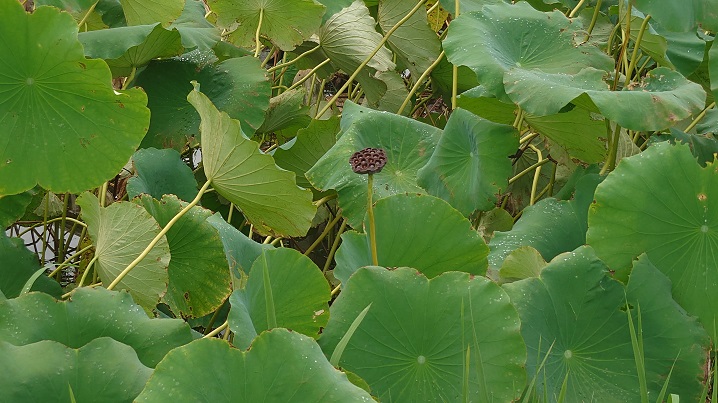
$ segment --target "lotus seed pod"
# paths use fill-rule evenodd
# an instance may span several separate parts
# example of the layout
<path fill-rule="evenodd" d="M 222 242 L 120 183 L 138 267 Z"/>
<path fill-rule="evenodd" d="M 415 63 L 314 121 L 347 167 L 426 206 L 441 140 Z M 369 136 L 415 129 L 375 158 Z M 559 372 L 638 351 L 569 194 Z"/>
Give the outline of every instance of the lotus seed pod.
<path fill-rule="evenodd" d="M 354 172 L 360 174 L 372 174 L 379 173 L 385 165 L 387 161 L 386 152 L 380 148 L 366 148 L 362 150 L 354 153 L 350 158 L 349 162 Z"/>

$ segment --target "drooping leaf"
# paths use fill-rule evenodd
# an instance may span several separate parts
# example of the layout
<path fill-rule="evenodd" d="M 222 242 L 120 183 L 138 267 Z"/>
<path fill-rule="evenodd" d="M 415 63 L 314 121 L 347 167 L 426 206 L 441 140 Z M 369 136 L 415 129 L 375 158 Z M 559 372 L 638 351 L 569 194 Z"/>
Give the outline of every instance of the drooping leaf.
<path fill-rule="evenodd" d="M 55 341 L 45 340 L 30 345 L 16 346 L 0 341 L 0 354 L 3 358 L 0 362 L 0 369 L 5 375 L 0 380 L 0 400 L 8 402 L 72 401 L 83 402 L 131 402 L 141 391 L 152 373 L 152 369 L 146 367 L 138 359 L 136 354 L 131 347 L 107 337 L 93 340 L 78 349 L 69 348 Z"/>
<path fill-rule="evenodd" d="M 326 354 L 331 353 L 359 313 L 371 304 L 368 312 L 346 346 L 339 362 L 341 366 L 365 379 L 381 401 L 405 402 L 458 401 L 465 399 L 478 402 L 511 401 L 519 397 L 524 386 L 526 374 L 523 365 L 526 359 L 524 343 L 521 337 L 518 316 L 507 295 L 494 283 L 483 277 L 478 276 L 471 278 L 467 273 L 445 273 L 431 280 L 408 268 L 388 269 L 374 267 L 360 269 L 344 287 L 331 309 L 330 320 L 319 341 Z"/>
<path fill-rule="evenodd" d="M 265 330 L 271 329 L 267 320 L 267 306 L 265 295 L 264 270 L 268 272 L 274 311 L 277 327 L 287 328 L 314 338 L 318 337 L 320 328 L 325 326 L 328 318 L 330 294 L 329 286 L 321 271 L 309 258 L 290 248 L 279 248 L 263 252 L 255 261 L 244 289 L 234 291 L 230 299 L 232 307 L 229 316 L 229 327 L 234 333 L 233 344 L 242 349 L 247 349 L 258 334 Z"/>
<path fill-rule="evenodd" d="M 625 279 L 632 259 L 645 252 L 651 262 L 672 281 L 674 299 L 691 314 L 698 316 L 710 335 L 714 334 L 715 319 L 718 315 L 718 298 L 711 290 L 718 285 L 718 264 L 715 258 L 718 235 L 718 177 L 714 163 L 703 168 L 698 164 L 687 146 L 662 142 L 633 157 L 625 158 L 596 190 L 595 201 L 589 211 L 588 244 L 594 247 L 596 253 L 616 274 L 619 279 Z"/>
<path fill-rule="evenodd" d="M 539 71 L 547 73 L 562 73 L 568 75 L 576 74 L 585 67 L 595 67 L 602 70 L 610 70 L 614 64 L 613 60 L 592 44 L 576 45 L 574 41 L 574 34 L 578 28 L 559 11 L 544 13 L 535 10 L 527 2 L 520 2 L 512 5 L 501 2 L 485 6 L 477 13 L 462 13 L 456 20 L 452 21 L 444 46 L 449 61 L 454 64 L 467 66 L 475 71 L 481 84 L 486 88 L 488 92 L 504 102 L 508 99 L 504 85 L 507 80 L 504 75 L 513 69 L 524 71 Z"/>
<path fill-rule="evenodd" d="M 78 192 L 98 186 L 110 179 L 123 167 L 145 134 L 149 121 L 149 110 L 145 107 L 147 99 L 140 89 L 118 92 L 112 90 L 110 71 L 102 60 L 84 58 L 82 46 L 77 39 L 78 25 L 71 16 L 51 7 L 39 7 L 33 14 L 27 14 L 18 1 L 2 1 L 0 5 L 0 14 L 6 22 L 0 25 L 0 53 L 8 56 L 0 68 L 0 91 L 4 94 L 0 102 L 0 125 L 4 128 L 0 141 L 0 195 L 19 193 L 40 184 L 43 188 L 58 192 Z"/>
<path fill-rule="evenodd" d="M 272 1 L 260 0 L 209 0 L 208 4 L 212 10 L 218 17 L 218 24 L 223 27 L 236 27 L 230 35 L 230 41 L 239 46 L 250 47 L 254 45 L 255 35 L 261 19 L 260 35 L 267 37 L 274 44 L 282 50 L 288 51 L 293 49 L 316 32 L 321 23 L 325 8 L 323 5 L 313 0 L 276 0 Z"/>
<path fill-rule="evenodd" d="M 547 395 L 550 400 L 556 400 L 566 378 L 566 401 L 590 401 L 596 398 L 596 392 L 601 391 L 601 401 L 640 401 L 637 373 L 626 310 L 630 309 L 634 327 L 638 325 L 637 315 L 640 309 L 646 376 L 651 395 L 657 395 L 671 370 L 669 389 L 692 401 L 700 395 L 708 340 L 707 335 L 695 318 L 689 317 L 671 297 L 669 280 L 664 276 L 643 256 L 636 264 L 627 287 L 611 278 L 606 266 L 595 255 L 590 247 L 581 247 L 572 253 L 559 256 L 541 271 L 540 277 L 534 277 L 504 285 L 521 316 L 522 333 L 528 349 L 527 370 L 530 376 L 537 374 L 537 395 Z M 542 360 L 548 355 L 544 367 L 539 370 Z"/>
<path fill-rule="evenodd" d="M 115 77 L 120 76 L 129 76 L 133 70 L 148 64 L 153 59 L 177 56 L 185 52 L 182 45 L 180 33 L 176 30 L 165 29 L 161 24 L 157 24 L 121 27 L 80 33 L 78 37 L 83 45 L 86 57 L 105 59 Z"/>
<path fill-rule="evenodd" d="M 130 295 L 124 292 L 109 291 L 102 288 L 81 288 L 74 291 L 70 301 L 58 301 L 44 293 L 30 293 L 14 299 L 0 301 L 0 340 L 16 345 L 27 345 L 43 340 L 53 340 L 73 348 L 79 348 L 100 337 L 109 337 L 133 348 L 144 365 L 154 368 L 161 359 L 171 350 L 192 340 L 189 326 L 183 320 L 167 319 L 150 319 L 142 309 L 132 301 Z"/>
<path fill-rule="evenodd" d="M 27 249 L 22 239 L 18 238 L 8 238 L 3 231 L 0 235 L 0 290 L 6 298 L 14 298 L 20 295 L 22 289 L 25 284 L 40 267 L 37 256 Z M 56 281 L 44 275 L 42 275 L 35 280 L 30 290 L 43 292 L 59 298 L 62 293 L 62 289 Z"/>
<path fill-rule="evenodd" d="M 126 188 L 130 199 L 142 194 L 147 194 L 158 200 L 165 194 L 173 194 L 185 201 L 191 201 L 197 194 L 197 183 L 190 168 L 181 161 L 179 153 L 171 149 L 158 150 L 153 148 L 139 150 L 133 155 L 132 159 L 136 174 L 128 180 Z"/>
<path fill-rule="evenodd" d="M 110 285 L 126 267 L 138 257 L 161 229 L 156 220 L 140 206 L 127 202 L 114 203 L 107 207 L 100 207 L 97 197 L 86 191 L 77 200 L 77 204 L 81 207 L 83 218 L 87 224 L 88 233 L 94 244 L 96 260 L 94 267 L 104 286 Z M 146 257 L 126 276 L 117 285 L 117 289 L 125 289 L 129 291 L 137 304 L 143 307 L 146 311 L 151 312 L 167 290 L 168 277 L 167 270 L 170 260 L 170 251 L 166 237 L 162 236 Z"/>
<path fill-rule="evenodd" d="M 517 107 L 512 103 L 503 102 L 490 94 L 484 86 L 478 85 L 460 94 L 457 98 L 457 106 L 481 117 L 497 123 L 509 125 L 513 124 L 516 117 L 516 111 Z"/>
<path fill-rule="evenodd" d="M 386 267 L 412 267 L 431 279 L 446 271 L 461 271 L 473 274 L 484 274 L 486 269 L 487 246 L 477 232 L 471 228 L 470 222 L 443 200 L 427 195 L 401 194 L 382 199 L 376 203 L 374 211 L 375 216 L 378 263 Z M 357 268 L 372 265 L 372 259 L 368 234 L 349 231 L 342 236 L 343 241 L 336 254 L 336 267 L 334 274 L 344 285 Z M 364 226 L 369 229 L 366 220 Z"/>
<path fill-rule="evenodd" d="M 0 228 L 4 229 L 8 227 L 24 215 L 33 200 L 33 196 L 38 192 L 33 189 L 13 195 L 0 196 Z"/>
<path fill-rule="evenodd" d="M 280 167 L 294 172 L 297 176 L 297 184 L 308 189 L 311 185 L 304 175 L 336 142 L 336 135 L 339 130 L 339 121 L 335 116 L 327 120 L 312 120 L 310 124 L 304 129 L 299 130 L 295 138 L 281 146 L 275 151 L 274 156 L 276 162 Z"/>
<path fill-rule="evenodd" d="M 255 340 L 250 350 L 246 352 L 230 348 L 229 343 L 216 339 L 202 339 L 171 351 L 160 364 L 136 401 L 142 403 L 165 402 L 169 399 L 178 399 L 221 403 L 271 401 L 292 403 L 307 402 L 372 402 L 371 395 L 350 383 L 345 375 L 331 366 L 313 339 L 284 329 L 275 329 L 263 333 Z"/>
<path fill-rule="evenodd" d="M 388 40 L 389 46 L 397 57 L 399 67 L 410 70 L 412 81 L 415 81 L 426 71 L 439 55 L 441 46 L 437 35 L 428 25 L 426 13 L 419 10 L 395 30 Z M 377 14 L 377 21 L 381 29 L 385 34 L 417 5 L 414 1 L 398 0 L 384 0 L 379 3 Z"/>
<path fill-rule="evenodd" d="M 418 184 L 424 188 L 431 194 L 447 201 L 463 214 L 467 216 L 475 210 L 487 211 L 495 207 L 496 195 L 506 189 L 508 178 L 512 171 L 510 155 L 518 149 L 518 134 L 513 127 L 494 123 L 483 119 L 463 109 L 454 109 L 434 152 L 427 163 L 418 173 Z"/>
<path fill-rule="evenodd" d="M 185 317 L 201 317 L 216 310 L 231 292 L 229 270 L 222 241 L 216 228 L 206 221 L 213 214 L 208 210 L 195 206 L 179 219 L 166 234 L 167 240 L 172 258 L 169 263 L 167 292 L 163 298 L 175 314 Z M 186 204 L 173 195 L 166 195 L 160 200 L 156 200 L 144 194 L 138 201 L 157 221 L 164 228 Z"/>
<path fill-rule="evenodd" d="M 602 79 L 604 72 L 593 69 L 586 69 L 575 75 L 513 69 L 507 73 L 506 90 L 512 100 L 530 113 L 540 115 L 554 114 L 571 102 L 599 111 L 607 118 L 630 130 L 660 130 L 665 129 L 701 110 L 704 106 L 706 94 L 700 85 L 689 81 L 678 72 L 661 67 L 650 71 L 642 82 L 633 84 L 621 91 L 610 91 Z"/>
<path fill-rule="evenodd" d="M 301 127 L 306 127 L 311 121 L 309 114 L 309 109 L 304 103 L 306 92 L 304 86 L 290 91 L 286 91 L 279 95 L 270 99 L 264 122 L 258 130 L 259 133 L 267 133 L 277 131 L 292 126 L 297 125 Z"/>
<path fill-rule="evenodd" d="M 697 159 L 699 163 L 703 166 L 714 161 L 716 153 L 718 153 L 718 140 L 710 133 L 702 135 L 685 133 L 677 129 L 672 128 L 669 134 L 663 134 L 650 138 L 658 141 L 667 140 L 673 143 L 680 142 L 689 146 L 693 154 Z"/>
<path fill-rule="evenodd" d="M 189 93 L 188 100 L 197 110 L 202 118 L 201 126 L 203 162 L 204 172 L 216 191 L 236 205 L 259 233 L 292 236 L 306 235 L 317 208 L 312 202 L 312 191 L 296 187 L 295 174 L 277 167 L 272 157 L 261 152 L 257 143 L 246 138 L 241 130 L 239 122 L 229 117 L 226 113 L 218 111 L 209 99 L 197 89 Z"/>
<path fill-rule="evenodd" d="M 335 189 L 339 195 L 339 203 L 351 226 L 357 229 L 363 221 L 367 203 L 367 176 L 353 173 L 348 161 L 353 153 L 367 147 L 379 147 L 386 151 L 388 162 L 380 173 L 374 175 L 374 201 L 398 193 L 426 193 L 416 182 L 418 170 L 428 161 L 438 141 L 441 130 L 405 117 L 393 114 L 378 112 L 365 112 L 360 110 L 353 116 L 343 117 L 342 128 L 346 119 L 352 119 L 354 123 L 347 127 L 337 142 L 306 174 L 310 182 L 319 190 Z"/>
<path fill-rule="evenodd" d="M 180 33 L 182 40 L 182 45 L 188 50 L 197 49 L 201 51 L 210 51 L 220 40 L 220 33 L 218 28 L 205 19 L 205 6 L 203 0 L 185 0 L 185 6 L 182 14 L 167 28 L 172 29 L 177 29 Z"/>
<path fill-rule="evenodd" d="M 261 244 L 249 238 L 241 232 L 226 222 L 217 212 L 206 220 L 217 229 L 224 245 L 225 253 L 230 269 L 237 278 L 248 275 L 253 263 L 257 257 L 261 255 L 263 250 L 269 250 L 275 248 L 271 245 L 267 244 Z"/>
<path fill-rule="evenodd" d="M 195 59 L 170 60 L 153 62 L 137 76 L 134 84 L 143 87 L 149 98 L 148 105 L 153 112 L 148 133 L 141 145 L 142 147 L 171 148 L 182 151 L 190 138 L 199 136 L 200 116 L 187 100 L 187 96 L 192 90 L 191 80 L 199 82 L 203 91 L 218 108 L 240 122 L 244 133 L 251 134 L 264 122 L 264 114 L 269 105 L 271 86 L 258 60 L 252 57 L 233 58 L 217 64 L 207 64 L 202 53 Z"/>
<path fill-rule="evenodd" d="M 184 8 L 185 4 L 185 0 L 119 0 L 122 5 L 128 25 L 139 25 L 159 23 L 166 24 L 170 23 L 180 16 Z"/>
<path fill-rule="evenodd" d="M 531 246 L 522 246 L 509 254 L 504 261 L 499 271 L 500 278 L 505 281 L 513 281 L 535 277 L 539 277 L 541 271 L 547 264 L 539 252 Z"/>
<path fill-rule="evenodd" d="M 121 19 L 124 24 L 124 17 L 119 0 L 34 0 L 35 7 L 48 5 L 56 7 L 71 14 L 77 22 L 85 21 L 80 30 L 86 31 L 108 28 L 112 24 L 111 20 Z M 94 6 L 94 10 L 90 9 Z"/>
<path fill-rule="evenodd" d="M 579 180 L 574 200 L 568 201 L 562 201 L 551 198 L 544 199 L 532 206 L 527 207 L 510 232 L 495 232 L 494 237 L 489 244 L 491 251 L 488 257 L 490 267 L 494 270 L 499 270 L 511 252 L 523 246 L 530 246 L 539 251 L 545 260 L 549 261 L 559 254 L 570 251 L 585 243 L 586 239 L 588 209 L 593 200 L 594 190 L 601 179 L 597 174 L 591 174 Z"/>

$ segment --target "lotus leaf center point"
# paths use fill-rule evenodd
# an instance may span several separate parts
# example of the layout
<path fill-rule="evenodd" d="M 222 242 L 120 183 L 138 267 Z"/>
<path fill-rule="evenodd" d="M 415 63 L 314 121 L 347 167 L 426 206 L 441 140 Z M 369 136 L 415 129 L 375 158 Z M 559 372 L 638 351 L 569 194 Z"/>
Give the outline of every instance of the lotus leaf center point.
<path fill-rule="evenodd" d="M 422 355 L 420 355 L 419 357 L 418 355 L 417 362 L 420 364 L 424 364 L 426 361 L 426 357 Z"/>
<path fill-rule="evenodd" d="M 34 83 L 34 79 L 32 78 L 27 78 L 26 80 L 26 84 L 29 85 L 33 85 Z"/>
<path fill-rule="evenodd" d="M 568 359 L 572 358 L 573 353 L 572 352 L 571 350 L 566 350 L 564 353 L 564 357 Z"/>
<path fill-rule="evenodd" d="M 709 227 L 706 225 L 702 225 L 701 228 L 700 228 L 703 233 L 707 233 L 709 231 Z"/>

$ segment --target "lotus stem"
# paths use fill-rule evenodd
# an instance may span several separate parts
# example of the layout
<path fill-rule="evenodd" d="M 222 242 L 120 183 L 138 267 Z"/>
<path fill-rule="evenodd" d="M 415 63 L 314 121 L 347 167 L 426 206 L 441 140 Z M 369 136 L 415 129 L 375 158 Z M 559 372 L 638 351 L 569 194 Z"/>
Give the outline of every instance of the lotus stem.
<path fill-rule="evenodd" d="M 342 217 L 341 211 L 336 216 L 332 221 L 328 222 L 321 234 L 319 236 L 304 253 L 305 256 L 308 256 L 326 237 L 329 232 L 337 223 Z"/>
<path fill-rule="evenodd" d="M 347 219 L 345 218 L 342 222 L 339 229 L 333 242 L 329 253 L 326 260 L 323 268 L 322 273 L 325 274 L 329 267 L 336 251 L 338 247 L 341 236 L 345 229 L 347 224 Z"/>
<path fill-rule="evenodd" d="M 652 16 L 647 14 L 641 26 L 635 42 L 629 66 L 626 72 L 626 76 L 625 80 L 624 85 L 627 86 L 631 80 L 632 73 L 636 66 L 638 57 L 638 51 L 644 34 L 647 28 L 648 23 Z M 630 17 L 629 22 L 630 24 Z"/>
<path fill-rule="evenodd" d="M 301 79 L 289 87 L 287 90 L 288 91 L 298 87 L 303 84 L 306 80 L 313 76 L 316 72 L 318 70 L 323 66 L 332 61 L 328 58 L 326 59 L 311 70 Z M 311 97 L 311 92 L 310 95 Z"/>
<path fill-rule="evenodd" d="M 596 24 L 602 1 L 603 0 L 598 0 L 595 6 L 594 12 L 589 26 L 587 30 L 587 35 L 585 41 L 589 41 L 592 32 Z"/>
<path fill-rule="evenodd" d="M 262 46 L 260 40 L 260 32 L 263 20 L 263 8 L 260 8 L 260 12 L 258 24 L 255 35 L 255 44 L 256 46 L 254 56 L 256 58 L 258 57 L 262 48 Z"/>
<path fill-rule="evenodd" d="M 267 70 L 267 74 L 275 71 L 279 69 L 285 68 L 297 62 L 306 56 L 312 53 L 317 50 L 322 46 L 318 45 L 313 48 L 301 54 L 295 58 L 285 63 L 282 63 L 272 67 Z"/>
<path fill-rule="evenodd" d="M 373 174 L 369 174 L 368 177 L 368 197 L 367 195 L 368 203 L 367 209 L 368 214 L 369 226 L 370 244 L 372 257 L 372 261 L 374 266 L 378 266 L 378 260 L 376 242 L 375 225 L 373 209 Z"/>
<path fill-rule="evenodd" d="M 716 102 L 714 101 L 699 114 L 684 130 L 686 133 L 693 129 L 705 116 L 708 110 L 712 109 L 716 106 Z"/>
<path fill-rule="evenodd" d="M 224 330 L 227 329 L 228 325 L 228 321 L 225 321 L 224 323 L 209 333 L 203 336 L 203 338 L 210 338 L 215 336 Z"/>
<path fill-rule="evenodd" d="M 433 70 L 440 62 L 446 53 L 442 50 L 437 58 L 422 74 L 418 79 L 410 91 L 405 98 L 402 104 L 397 112 L 397 114 L 401 115 L 403 111 L 410 101 L 412 96 L 415 94 L 419 87 Z M 439 1 L 435 4 L 438 5 Z"/>

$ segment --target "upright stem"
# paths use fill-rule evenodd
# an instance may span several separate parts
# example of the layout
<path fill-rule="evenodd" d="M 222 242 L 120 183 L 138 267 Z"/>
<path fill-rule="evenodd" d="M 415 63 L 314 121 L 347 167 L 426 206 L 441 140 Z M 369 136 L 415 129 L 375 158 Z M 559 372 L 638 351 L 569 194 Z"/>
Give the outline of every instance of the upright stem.
<path fill-rule="evenodd" d="M 452 65 L 452 96 L 451 101 L 452 105 L 451 106 L 452 110 L 457 109 L 458 81 L 458 65 Z M 459 17 L 460 12 L 460 0 L 455 0 L 455 8 L 454 19 Z"/>
<path fill-rule="evenodd" d="M 415 94 L 419 87 L 424 81 L 427 77 L 439 63 L 446 53 L 442 49 L 442 51 L 437 58 L 429 67 L 426 71 L 423 72 L 405 98 L 402 104 L 397 112 L 397 114 L 401 115 L 403 111 L 410 101 L 412 96 Z M 439 5 L 438 1 L 436 4 Z"/>
<path fill-rule="evenodd" d="M 149 253 L 154 247 L 166 234 L 178 220 L 192 208 L 198 204 L 202 197 L 209 187 L 211 182 L 208 180 L 202 187 L 195 198 L 184 208 L 168 222 L 165 226 L 154 238 L 137 258 L 132 261 L 112 282 L 106 289 L 110 290 L 114 289 L 130 271 L 136 267 Z"/>
<path fill-rule="evenodd" d="M 369 226 L 370 244 L 372 256 L 372 261 L 374 266 L 378 266 L 378 261 L 376 244 L 375 225 L 373 209 L 373 174 L 368 174 L 368 194 L 367 198 L 368 200 L 367 213 L 368 211 Z"/>
<path fill-rule="evenodd" d="M 260 12 L 258 24 L 257 29 L 255 35 L 255 42 L 256 46 L 254 56 L 256 58 L 258 57 L 262 48 L 260 40 L 260 32 L 263 20 L 263 8 L 260 8 Z"/>
<path fill-rule="evenodd" d="M 644 34 L 647 28 L 649 20 L 651 19 L 651 15 L 646 15 L 645 19 L 641 25 L 640 30 L 637 36 L 628 69 L 626 73 L 626 76 L 624 84 L 626 86 L 630 83 L 633 70 L 634 70 L 638 61 L 638 51 Z M 629 24 L 630 22 L 630 15 L 629 17 Z"/>

